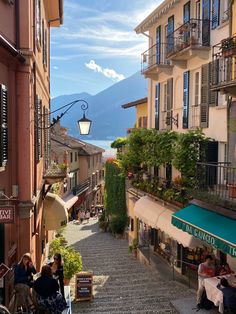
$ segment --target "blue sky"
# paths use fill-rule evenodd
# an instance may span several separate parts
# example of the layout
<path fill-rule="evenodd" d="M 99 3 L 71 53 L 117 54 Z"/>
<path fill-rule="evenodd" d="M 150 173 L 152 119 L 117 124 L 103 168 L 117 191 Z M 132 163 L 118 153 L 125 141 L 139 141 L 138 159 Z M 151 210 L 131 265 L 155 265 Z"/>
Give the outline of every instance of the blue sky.
<path fill-rule="evenodd" d="M 59 28 L 55 28 L 51 30 L 51 97 L 67 94 L 85 92 L 95 94 L 140 70 L 141 53 L 147 49 L 147 38 L 142 35 L 136 35 L 134 29 L 148 14 L 156 8 L 161 1 L 159 0 L 64 0 L 64 24 Z"/>

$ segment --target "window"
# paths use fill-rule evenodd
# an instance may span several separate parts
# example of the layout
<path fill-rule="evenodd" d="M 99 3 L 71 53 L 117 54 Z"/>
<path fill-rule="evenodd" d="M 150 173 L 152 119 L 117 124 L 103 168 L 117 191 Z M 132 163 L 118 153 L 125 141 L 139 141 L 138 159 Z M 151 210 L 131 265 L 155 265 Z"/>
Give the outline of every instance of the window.
<path fill-rule="evenodd" d="M 196 72 L 195 75 L 195 94 L 194 105 L 197 106 L 199 105 L 199 79 L 200 77 L 199 72 Z"/>
<path fill-rule="evenodd" d="M 37 44 L 40 45 L 41 45 L 42 38 L 41 23 L 41 0 L 36 0 L 35 9 L 35 29 L 36 35 L 35 33 Z"/>
<path fill-rule="evenodd" d="M 161 26 L 158 26 L 156 30 L 156 63 L 159 64 L 160 64 L 161 60 Z"/>
<path fill-rule="evenodd" d="M 43 64 L 46 68 L 47 66 L 47 51 L 48 47 L 47 38 L 47 31 L 48 30 L 44 29 L 44 19 L 42 22 L 42 26 L 43 40 L 41 41 L 43 41 L 42 45 L 43 43 L 42 59 Z"/>
<path fill-rule="evenodd" d="M 220 2 L 220 17 L 221 23 L 223 23 L 229 20 L 230 9 L 229 4 L 229 0 L 225 0 Z"/>
<path fill-rule="evenodd" d="M 189 79 L 190 75 L 189 71 L 187 71 L 183 73 L 183 129 L 184 129 L 188 128 L 189 112 Z"/>
<path fill-rule="evenodd" d="M 44 106 L 44 129 L 44 157 L 45 169 L 47 169 L 49 165 L 50 159 L 50 148 L 51 144 L 50 139 L 50 129 L 48 128 L 50 125 L 50 117 L 48 108 L 45 108 Z"/>
<path fill-rule="evenodd" d="M 142 117 L 139 117 L 138 120 L 138 128 L 142 128 Z"/>
<path fill-rule="evenodd" d="M 195 15 L 196 19 L 200 20 L 201 14 L 201 5 L 200 0 L 198 0 L 197 2 L 196 0 L 195 7 Z"/>
<path fill-rule="evenodd" d="M 77 152 L 75 152 L 74 155 L 74 161 L 77 162 Z"/>
<path fill-rule="evenodd" d="M 168 18 L 167 35 L 167 53 L 169 53 L 173 51 L 174 47 L 174 15 L 173 15 Z"/>
<path fill-rule="evenodd" d="M 164 106 L 163 111 L 166 112 L 167 110 L 167 85 L 165 82 L 164 87 Z"/>
<path fill-rule="evenodd" d="M 5 167 L 8 159 L 8 93 L 7 89 L 5 85 L 0 85 L 0 167 Z"/>
<path fill-rule="evenodd" d="M 143 128 L 147 128 L 147 118 L 145 115 L 143 118 Z"/>
<path fill-rule="evenodd" d="M 212 0 L 212 29 L 214 29 L 218 27 L 219 26 L 220 18 L 220 0 Z"/>
<path fill-rule="evenodd" d="M 201 81 L 201 98 L 200 117 L 200 127 L 204 127 L 204 128 L 208 127 L 208 123 L 209 101 L 208 97 L 209 95 L 209 71 L 209 66 L 210 65 L 206 64 L 202 66 Z"/>
<path fill-rule="evenodd" d="M 158 130 L 159 130 L 159 120 L 160 104 L 160 83 L 158 83 L 156 84 L 155 95 L 155 129 Z"/>
<path fill-rule="evenodd" d="M 72 164 L 73 160 L 73 152 L 71 152 L 70 155 L 70 161 Z"/>

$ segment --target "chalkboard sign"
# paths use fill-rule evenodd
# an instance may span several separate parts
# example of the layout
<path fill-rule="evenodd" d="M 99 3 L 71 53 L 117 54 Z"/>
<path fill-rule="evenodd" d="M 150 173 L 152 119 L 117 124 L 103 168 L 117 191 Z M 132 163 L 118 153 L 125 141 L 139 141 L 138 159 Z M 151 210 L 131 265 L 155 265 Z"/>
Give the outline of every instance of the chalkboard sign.
<path fill-rule="evenodd" d="M 92 300 L 93 296 L 92 289 L 93 277 L 94 276 L 90 273 L 89 273 L 82 272 L 76 275 L 76 300 L 81 301 L 88 300 Z"/>

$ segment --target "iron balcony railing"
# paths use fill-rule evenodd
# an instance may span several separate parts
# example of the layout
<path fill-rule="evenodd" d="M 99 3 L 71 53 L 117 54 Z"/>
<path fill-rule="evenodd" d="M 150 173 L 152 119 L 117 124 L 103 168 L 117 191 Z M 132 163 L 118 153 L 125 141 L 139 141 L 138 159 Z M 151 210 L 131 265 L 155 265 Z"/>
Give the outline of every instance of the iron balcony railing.
<path fill-rule="evenodd" d="M 228 38 L 223 40 L 218 44 L 213 47 L 213 59 L 211 73 L 212 71 L 212 89 L 220 89 L 224 87 L 236 85 L 236 36 Z"/>
<path fill-rule="evenodd" d="M 76 186 L 72 189 L 74 190 L 72 190 L 74 195 L 79 195 L 86 191 L 90 188 L 90 181 L 91 181 L 89 177 L 88 179 L 87 179 L 80 183 Z"/>
<path fill-rule="evenodd" d="M 225 162 L 211 163 L 198 162 L 196 170 L 196 188 L 192 192 L 194 198 L 198 199 L 210 204 L 217 205 L 236 210 L 236 168 L 229 163 Z"/>
<path fill-rule="evenodd" d="M 157 43 L 150 48 L 141 55 L 142 60 L 141 69 L 142 73 L 146 72 L 148 70 L 153 67 L 157 65 L 166 65 L 166 66 L 170 65 L 170 61 L 166 59 L 166 44 L 164 43 Z"/>
<path fill-rule="evenodd" d="M 167 36 L 166 51 L 166 58 L 170 58 L 180 52 L 189 47 L 197 48 L 198 47 L 206 46 L 206 47 L 210 46 L 210 20 L 191 19 L 182 25 L 178 28 L 172 33 Z"/>

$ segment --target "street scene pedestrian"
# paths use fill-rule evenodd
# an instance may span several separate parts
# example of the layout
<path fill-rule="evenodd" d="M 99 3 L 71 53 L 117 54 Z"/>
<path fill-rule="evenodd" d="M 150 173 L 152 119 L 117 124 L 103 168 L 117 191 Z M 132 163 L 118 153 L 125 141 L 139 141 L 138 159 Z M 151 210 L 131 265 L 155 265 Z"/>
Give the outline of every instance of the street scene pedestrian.
<path fill-rule="evenodd" d="M 62 261 L 62 257 L 60 253 L 55 253 L 53 258 L 53 262 L 49 262 L 51 263 L 47 264 L 51 267 L 52 273 L 53 278 L 58 281 L 58 282 L 60 289 L 61 294 L 65 297 L 64 290 L 64 273 Z"/>

